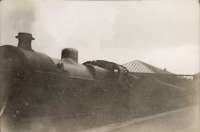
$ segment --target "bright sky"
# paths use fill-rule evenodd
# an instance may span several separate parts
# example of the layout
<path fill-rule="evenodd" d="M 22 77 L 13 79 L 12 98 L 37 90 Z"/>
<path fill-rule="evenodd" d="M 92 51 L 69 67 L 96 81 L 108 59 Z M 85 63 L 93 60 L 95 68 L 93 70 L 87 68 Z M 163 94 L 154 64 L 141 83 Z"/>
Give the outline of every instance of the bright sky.
<path fill-rule="evenodd" d="M 0 4 L 0 19 L 1 24 L 0 28 L 1 32 L 0 45 L 7 44 L 17 45 L 17 42 L 14 37 L 18 31 L 31 32 L 36 39 L 33 43 L 33 48 L 39 52 L 43 52 L 54 58 L 60 58 L 61 50 L 62 48 L 71 47 L 79 49 L 79 62 L 83 62 L 89 60 L 103 59 L 116 62 L 122 64 L 136 59 L 143 61 L 161 68 L 166 68 L 172 72 L 182 74 L 192 74 L 199 71 L 200 64 L 199 27 L 199 7 L 198 0 L 146 0 L 124 1 L 77 1 L 55 0 L 3 0 Z"/>

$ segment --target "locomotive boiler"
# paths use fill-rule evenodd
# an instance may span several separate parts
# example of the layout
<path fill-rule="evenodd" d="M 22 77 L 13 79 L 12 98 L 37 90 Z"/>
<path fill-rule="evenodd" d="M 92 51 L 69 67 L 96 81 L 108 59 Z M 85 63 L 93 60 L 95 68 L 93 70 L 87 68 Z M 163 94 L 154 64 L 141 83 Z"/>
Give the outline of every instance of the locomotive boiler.
<path fill-rule="evenodd" d="M 133 118 L 157 113 L 184 106 L 188 102 L 187 89 L 177 87 L 177 86 L 167 84 L 162 81 L 155 78 L 137 76 L 129 73 L 127 69 L 121 65 L 103 60 L 89 61 L 82 64 L 78 63 L 78 50 L 71 48 L 62 49 L 61 59 L 53 59 L 46 55 L 32 50 L 31 41 L 35 39 L 28 33 L 19 33 L 16 37 L 18 40 L 18 46 L 5 45 L 0 47 L 0 105 L 1 127 L 1 131 L 9 132 L 12 131 L 37 131 L 37 129 L 33 128 L 33 122 L 36 122 L 40 124 L 40 128 L 46 128 L 54 125 L 57 131 L 56 125 L 60 127 L 60 123 L 71 128 L 70 129 L 66 128 L 61 131 L 76 131 L 97 125 L 102 125 L 108 123 L 116 122 Z M 48 129 L 48 131 L 52 130 L 52 127 Z M 52 122 L 49 124 L 44 124 L 48 122 Z"/>

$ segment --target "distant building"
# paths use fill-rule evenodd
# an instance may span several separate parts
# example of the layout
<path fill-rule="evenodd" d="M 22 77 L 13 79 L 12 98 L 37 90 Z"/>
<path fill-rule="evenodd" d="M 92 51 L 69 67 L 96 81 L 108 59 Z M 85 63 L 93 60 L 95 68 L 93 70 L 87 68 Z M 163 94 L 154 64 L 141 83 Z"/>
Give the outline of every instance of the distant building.
<path fill-rule="evenodd" d="M 176 75 L 176 74 L 170 72 L 165 68 L 162 69 L 155 66 L 151 65 L 139 60 L 135 60 L 130 62 L 129 62 L 123 65 L 124 66 L 129 70 L 129 72 L 133 74 L 134 75 L 142 77 L 148 77 L 164 81 L 164 82 L 176 85 L 179 85 L 180 87 L 180 84 L 185 85 L 186 82 L 188 85 L 188 79 L 184 78 L 186 77 Z"/>
<path fill-rule="evenodd" d="M 172 73 L 167 71 L 166 68 L 162 69 L 159 68 L 152 65 L 151 65 L 139 60 L 136 60 L 129 62 L 123 65 L 124 66 L 130 71 L 128 72 L 139 73 L 148 73 L 152 74 L 150 73 L 155 74 L 153 73 L 162 74 L 174 74 Z"/>

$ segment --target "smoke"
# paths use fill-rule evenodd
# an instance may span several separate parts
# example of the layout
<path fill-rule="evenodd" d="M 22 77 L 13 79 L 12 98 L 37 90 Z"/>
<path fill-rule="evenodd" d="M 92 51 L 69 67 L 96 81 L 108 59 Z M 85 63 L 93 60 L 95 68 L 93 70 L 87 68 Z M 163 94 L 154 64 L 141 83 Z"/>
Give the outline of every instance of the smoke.
<path fill-rule="evenodd" d="M 10 15 L 9 18 L 10 19 L 12 20 L 11 23 L 12 28 L 15 30 L 19 31 L 30 32 L 32 27 L 32 23 L 34 22 L 35 18 L 34 7 L 34 3 L 32 1 L 28 0 L 20 0 L 20 2 L 15 0 L 14 4 L 17 6 L 12 10 Z"/>
<path fill-rule="evenodd" d="M 15 42 L 13 35 L 14 35 L 19 32 L 32 32 L 32 27 L 33 23 L 35 20 L 35 4 L 33 0 L 4 0 L 6 1 L 1 1 L 0 5 L 1 11 L 1 26 L 0 24 L 1 32 L 1 41 L 5 43 L 11 43 Z"/>

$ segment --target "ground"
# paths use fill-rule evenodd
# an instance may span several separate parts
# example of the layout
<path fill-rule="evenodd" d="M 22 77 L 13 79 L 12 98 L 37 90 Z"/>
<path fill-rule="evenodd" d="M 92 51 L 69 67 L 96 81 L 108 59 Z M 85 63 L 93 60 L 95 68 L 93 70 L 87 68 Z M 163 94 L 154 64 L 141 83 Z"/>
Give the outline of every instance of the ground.
<path fill-rule="evenodd" d="M 193 106 L 189 107 L 164 113 L 156 115 L 143 118 L 136 119 L 122 123 L 113 124 L 97 128 L 89 129 L 81 132 L 200 132 L 200 124 L 199 120 L 200 118 L 199 111 L 199 107 L 197 106 Z"/>

